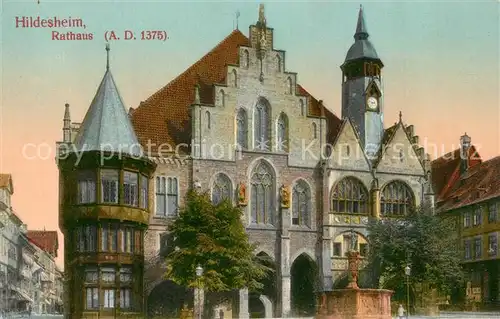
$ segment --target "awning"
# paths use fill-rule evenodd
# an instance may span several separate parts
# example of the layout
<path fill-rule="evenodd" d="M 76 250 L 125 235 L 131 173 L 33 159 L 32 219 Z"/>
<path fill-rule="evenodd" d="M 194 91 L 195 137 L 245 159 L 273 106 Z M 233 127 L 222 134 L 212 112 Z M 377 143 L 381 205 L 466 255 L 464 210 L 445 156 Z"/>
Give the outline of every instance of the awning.
<path fill-rule="evenodd" d="M 31 302 L 32 304 L 33 300 L 33 299 L 29 297 L 26 293 L 20 290 L 16 290 L 17 294 L 25 301 Z"/>

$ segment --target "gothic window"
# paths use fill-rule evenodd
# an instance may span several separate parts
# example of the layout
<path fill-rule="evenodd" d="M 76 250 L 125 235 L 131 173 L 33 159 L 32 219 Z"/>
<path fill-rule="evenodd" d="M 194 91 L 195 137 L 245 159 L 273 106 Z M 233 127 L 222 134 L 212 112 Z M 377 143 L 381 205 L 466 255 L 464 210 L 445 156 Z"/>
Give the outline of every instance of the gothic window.
<path fill-rule="evenodd" d="M 210 129 L 211 127 L 211 116 L 209 111 L 206 111 L 205 115 L 206 119 L 206 123 L 207 129 Z"/>
<path fill-rule="evenodd" d="M 305 116 L 305 105 L 303 100 L 301 100 L 303 99 L 299 100 L 299 106 L 300 108 L 301 116 Z"/>
<path fill-rule="evenodd" d="M 287 78 L 287 83 L 286 81 L 287 89 L 286 93 L 292 95 L 293 93 L 293 83 L 291 78 L 289 78 L 291 77 Z"/>
<path fill-rule="evenodd" d="M 264 99 L 260 98 L 255 108 L 254 115 L 254 130 L 255 144 L 255 148 L 261 150 L 269 150 L 270 136 L 270 108 L 268 102 Z"/>
<path fill-rule="evenodd" d="M 271 167 L 265 161 L 260 161 L 253 170 L 251 177 L 251 222 L 255 224 L 274 224 L 274 215 L 273 217 L 274 209 L 274 186 L 275 182 Z"/>
<path fill-rule="evenodd" d="M 249 52 L 246 50 L 244 50 L 242 54 L 242 67 L 246 69 L 249 67 Z"/>
<path fill-rule="evenodd" d="M 149 182 L 147 177 L 143 175 L 141 175 L 141 184 L 140 189 L 141 187 L 140 198 L 140 207 L 144 209 L 148 209 L 148 182 Z"/>
<path fill-rule="evenodd" d="M 304 180 L 300 180 L 293 186 L 292 201 L 292 225 L 306 226 L 310 227 L 311 197 L 311 192 L 308 184 Z"/>
<path fill-rule="evenodd" d="M 277 126 L 277 147 L 278 151 L 287 152 L 288 150 L 288 145 L 289 141 L 288 134 L 288 119 L 286 115 L 287 114 L 281 113 L 278 119 Z"/>
<path fill-rule="evenodd" d="M 156 215 L 163 216 L 176 216 L 178 207 L 178 182 L 177 178 L 173 177 L 168 177 L 158 176 L 156 179 Z"/>
<path fill-rule="evenodd" d="M 235 69 L 233 69 L 231 73 L 231 83 L 232 81 L 231 85 L 235 87 L 237 87 L 238 83 L 237 78 L 237 73 Z"/>
<path fill-rule="evenodd" d="M 316 123 L 312 123 L 312 133 L 313 139 L 317 139 L 317 127 Z"/>
<path fill-rule="evenodd" d="M 237 114 L 236 120 L 237 132 L 237 145 L 242 149 L 246 149 L 247 147 L 247 140 L 248 142 L 247 133 L 247 116 L 246 111 L 242 108 L 240 108 Z"/>
<path fill-rule="evenodd" d="M 125 171 L 123 176 L 124 178 L 123 184 L 124 203 L 125 205 L 138 206 L 138 174 L 136 173 Z"/>
<path fill-rule="evenodd" d="M 362 182 L 355 178 L 351 177 L 346 177 L 338 182 L 332 193 L 332 210 L 337 213 L 353 213 L 366 214 L 368 211 L 367 198 L 368 200 L 368 192 Z"/>
<path fill-rule="evenodd" d="M 228 176 L 222 173 L 218 173 L 216 177 L 213 184 L 212 189 L 212 202 L 216 205 L 227 199 L 227 200 L 231 201 L 232 187 L 231 182 Z"/>
<path fill-rule="evenodd" d="M 102 169 L 101 172 L 101 189 L 102 187 L 101 195 L 101 199 L 103 203 L 118 203 L 118 194 L 119 186 L 118 188 L 119 180 L 119 171 L 110 169 Z"/>
<path fill-rule="evenodd" d="M 414 207 L 414 198 L 413 193 L 409 187 L 404 183 L 400 181 L 393 181 L 385 186 L 381 193 L 381 215 L 392 216 L 401 216 L 405 215 L 411 211 Z"/>
<path fill-rule="evenodd" d="M 279 54 L 276 57 L 276 63 L 277 71 L 280 72 L 282 71 L 282 60 Z"/>
<path fill-rule="evenodd" d="M 220 90 L 220 104 L 223 108 L 225 105 L 225 97 L 226 99 L 225 92 L 222 90 Z"/>
<path fill-rule="evenodd" d="M 82 171 L 78 173 L 78 203 L 83 204 L 90 203 L 94 203 L 96 199 L 96 173 L 93 171 Z"/>

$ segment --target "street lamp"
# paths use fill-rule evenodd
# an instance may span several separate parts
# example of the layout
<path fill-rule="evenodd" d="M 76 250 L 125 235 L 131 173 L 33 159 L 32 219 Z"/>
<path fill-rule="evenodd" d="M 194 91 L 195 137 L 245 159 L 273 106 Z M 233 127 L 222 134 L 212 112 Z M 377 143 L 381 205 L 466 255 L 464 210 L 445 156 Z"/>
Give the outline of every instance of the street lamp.
<path fill-rule="evenodd" d="M 202 317 L 202 311 L 201 292 L 201 277 L 203 274 L 203 269 L 199 264 L 196 268 L 196 273 L 198 285 L 197 283 L 197 290 L 198 308 L 198 318 L 201 319 Z"/>
<path fill-rule="evenodd" d="M 409 265 L 408 264 L 405 268 L 406 281 L 407 289 L 407 317 L 409 317 L 410 309 L 410 305 L 409 298 L 410 300 L 409 293 L 409 277 L 411 273 L 411 269 Z"/>

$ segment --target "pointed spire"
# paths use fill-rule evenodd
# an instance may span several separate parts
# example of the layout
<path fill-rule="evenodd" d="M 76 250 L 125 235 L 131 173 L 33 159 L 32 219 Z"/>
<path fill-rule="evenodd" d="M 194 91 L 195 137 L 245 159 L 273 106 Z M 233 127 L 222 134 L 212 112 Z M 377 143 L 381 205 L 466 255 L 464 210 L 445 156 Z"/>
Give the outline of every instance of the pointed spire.
<path fill-rule="evenodd" d="M 399 115 L 399 123 L 402 123 L 402 113 L 400 110 Z"/>
<path fill-rule="evenodd" d="M 238 9 L 236 12 L 236 30 L 239 30 L 239 22 L 240 12 Z"/>
<path fill-rule="evenodd" d="M 363 40 L 368 39 L 369 35 L 366 28 L 366 24 L 364 19 L 364 15 L 362 5 L 360 5 L 356 30 L 354 37 L 355 40 Z"/>
<path fill-rule="evenodd" d="M 194 104 L 200 104 L 200 96 L 199 92 L 200 86 L 198 83 L 195 86 L 195 97 Z"/>
<path fill-rule="evenodd" d="M 69 121 L 71 120 L 70 111 L 70 106 L 67 102 L 65 105 L 64 121 Z"/>
<path fill-rule="evenodd" d="M 107 59 L 106 70 L 109 70 L 109 56 L 110 46 L 108 41 L 106 44 L 105 50 L 106 48 L 107 54 Z"/>

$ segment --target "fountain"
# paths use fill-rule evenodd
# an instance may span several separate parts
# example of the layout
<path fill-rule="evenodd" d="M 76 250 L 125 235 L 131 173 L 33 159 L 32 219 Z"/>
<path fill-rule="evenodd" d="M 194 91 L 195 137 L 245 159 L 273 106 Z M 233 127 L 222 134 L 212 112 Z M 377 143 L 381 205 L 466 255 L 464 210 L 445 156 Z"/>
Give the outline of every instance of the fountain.
<path fill-rule="evenodd" d="M 355 248 L 353 241 L 351 249 L 348 253 L 349 283 L 345 289 L 337 289 L 322 292 L 318 297 L 318 309 L 315 318 L 318 319 L 391 319 L 391 298 L 393 291 L 381 289 L 365 289 L 359 288 L 357 282 L 359 270 L 360 254 Z"/>

